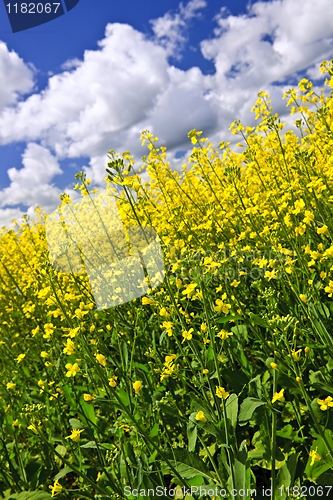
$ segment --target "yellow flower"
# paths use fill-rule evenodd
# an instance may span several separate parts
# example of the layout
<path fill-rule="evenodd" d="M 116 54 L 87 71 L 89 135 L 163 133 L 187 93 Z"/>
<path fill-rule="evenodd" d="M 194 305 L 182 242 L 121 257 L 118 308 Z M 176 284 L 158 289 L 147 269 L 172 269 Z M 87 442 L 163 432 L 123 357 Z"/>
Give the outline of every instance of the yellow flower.
<path fill-rule="evenodd" d="M 231 305 L 230 304 L 226 304 L 220 299 L 218 299 L 215 301 L 217 305 L 215 307 L 214 305 L 214 310 L 218 312 L 222 311 L 224 314 L 228 314 L 229 313 L 229 309 L 231 309 Z"/>
<path fill-rule="evenodd" d="M 204 415 L 203 411 L 199 411 L 195 417 L 195 421 L 196 420 L 200 421 L 204 423 L 208 421 L 207 420 L 205 416 Z"/>
<path fill-rule="evenodd" d="M 195 290 L 196 286 L 197 288 L 197 283 L 191 283 L 187 285 L 186 284 L 186 288 L 182 293 L 183 295 L 187 295 L 187 297 L 190 297 L 194 294 Z"/>
<path fill-rule="evenodd" d="M 216 395 L 220 398 L 227 399 L 227 397 L 228 397 L 230 393 L 226 392 L 224 388 L 219 386 L 217 387 L 216 388 Z"/>
<path fill-rule="evenodd" d="M 329 407 L 333 407 L 333 398 L 330 396 L 328 396 L 325 400 L 317 399 L 317 403 L 320 405 L 320 409 L 324 411 L 328 409 Z"/>
<path fill-rule="evenodd" d="M 103 354 L 98 353 L 96 354 L 95 355 L 97 360 L 104 368 L 106 365 L 105 356 L 101 355 Z"/>
<path fill-rule="evenodd" d="M 35 336 L 39 331 L 39 326 L 38 326 L 33 330 L 32 331 L 32 336 L 35 337 Z"/>
<path fill-rule="evenodd" d="M 70 336 L 70 338 L 73 338 L 77 336 L 80 329 L 80 327 L 75 327 L 77 328 L 70 328 L 69 330 L 69 334 L 67 335 L 63 335 L 66 336 Z"/>
<path fill-rule="evenodd" d="M 301 381 L 301 377 L 297 376 L 296 379 L 296 380 L 299 384 Z"/>
<path fill-rule="evenodd" d="M 70 363 L 69 363 L 65 365 L 65 366 L 68 371 L 66 374 L 66 377 L 70 377 L 72 376 L 74 377 L 80 369 L 78 365 L 78 363 L 76 363 L 73 365 Z"/>
<path fill-rule="evenodd" d="M 160 315 L 165 317 L 170 318 L 170 314 L 167 311 L 165 307 L 162 307 L 159 312 Z"/>
<path fill-rule="evenodd" d="M 23 360 L 26 355 L 24 354 L 20 354 L 16 359 L 17 363 L 19 363 Z"/>
<path fill-rule="evenodd" d="M 14 383 L 12 383 L 8 382 L 6 388 L 7 386 L 7 390 L 9 390 L 15 388 L 16 384 Z"/>
<path fill-rule="evenodd" d="M 140 381 L 137 381 L 133 383 L 133 389 L 135 390 L 135 394 L 138 394 L 140 391 L 142 385 Z"/>
<path fill-rule="evenodd" d="M 204 376 L 205 375 L 209 373 L 209 370 L 208 369 L 204 369 L 203 372 Z"/>
<path fill-rule="evenodd" d="M 219 333 L 216 334 L 216 336 L 221 338 L 223 340 L 227 339 L 229 335 L 230 336 L 233 335 L 233 332 L 228 332 L 222 329 Z"/>
<path fill-rule="evenodd" d="M 305 295 L 304 294 L 300 294 L 300 296 L 301 300 L 305 303 L 307 303 L 307 299 Z"/>
<path fill-rule="evenodd" d="M 53 332 L 55 329 L 55 328 L 52 323 L 48 323 L 44 325 L 45 334 L 43 334 L 43 337 L 49 339 L 53 333 Z"/>
<path fill-rule="evenodd" d="M 35 425 L 33 424 L 32 424 L 28 426 L 28 429 L 31 430 L 36 434 L 38 434 L 38 431 Z"/>
<path fill-rule="evenodd" d="M 315 450 L 311 450 L 309 453 L 309 455 L 311 458 L 310 466 L 312 466 L 315 461 L 317 461 L 321 460 L 321 458 L 317 451 L 318 445 Z"/>
<path fill-rule="evenodd" d="M 75 352 L 75 345 L 73 341 L 69 338 L 68 337 L 66 347 L 62 351 L 68 355 L 74 354 Z"/>
<path fill-rule="evenodd" d="M 326 225 L 325 225 L 322 227 L 317 229 L 317 233 L 320 234 L 324 234 L 328 232 L 328 229 Z"/>
<path fill-rule="evenodd" d="M 70 439 L 76 442 L 78 442 L 80 439 L 80 434 L 85 430 L 83 429 L 73 429 L 71 435 L 68 436 L 64 439 Z"/>
<path fill-rule="evenodd" d="M 46 351 L 42 351 L 40 355 L 42 358 L 47 358 L 49 355 Z"/>
<path fill-rule="evenodd" d="M 192 333 L 190 333 L 194 331 L 194 329 L 192 328 L 188 331 L 186 331 L 182 332 L 182 335 L 184 338 L 182 342 L 182 343 L 186 340 L 191 340 L 192 338 Z"/>
<path fill-rule="evenodd" d="M 143 297 L 142 300 L 142 304 L 145 305 L 156 305 L 157 303 L 158 302 L 153 299 L 148 297 Z"/>
<path fill-rule="evenodd" d="M 83 395 L 84 401 L 94 401 L 97 399 L 89 394 L 86 393 Z"/>
<path fill-rule="evenodd" d="M 52 494 L 51 497 L 53 497 L 58 493 L 62 491 L 62 487 L 58 480 L 56 480 L 53 486 L 51 485 L 48 487 L 52 490 Z"/>
<path fill-rule="evenodd" d="M 117 376 L 113 376 L 113 377 L 109 379 L 109 384 L 111 387 L 115 387 L 117 384 L 117 382 L 116 381 L 118 377 Z"/>
<path fill-rule="evenodd" d="M 207 325 L 205 322 L 201 324 L 201 329 L 205 334 L 207 331 Z"/>
<path fill-rule="evenodd" d="M 176 354 L 172 354 L 165 357 L 165 364 L 169 364 L 173 362 L 172 361 L 178 356 Z"/>
<path fill-rule="evenodd" d="M 272 399 L 272 404 L 274 404 L 274 402 L 278 400 L 278 401 L 282 402 L 286 401 L 285 400 L 283 393 L 284 395 L 284 389 L 280 389 L 282 390 L 279 392 L 275 392 L 275 393 Z"/>
<path fill-rule="evenodd" d="M 292 350 L 292 354 L 291 354 L 293 358 L 295 361 L 299 361 L 302 350 L 302 349 L 297 350 L 299 351 L 295 351 L 293 348 Z M 289 353 L 288 356 L 290 357 Z"/>
<path fill-rule="evenodd" d="M 165 321 L 162 323 L 162 327 L 164 327 L 167 331 L 168 336 L 172 336 L 172 332 L 173 322 L 169 321 Z"/>
<path fill-rule="evenodd" d="M 270 362 L 270 366 L 274 369 L 278 371 L 279 371 L 278 366 L 276 363 L 272 362 L 271 364 Z"/>

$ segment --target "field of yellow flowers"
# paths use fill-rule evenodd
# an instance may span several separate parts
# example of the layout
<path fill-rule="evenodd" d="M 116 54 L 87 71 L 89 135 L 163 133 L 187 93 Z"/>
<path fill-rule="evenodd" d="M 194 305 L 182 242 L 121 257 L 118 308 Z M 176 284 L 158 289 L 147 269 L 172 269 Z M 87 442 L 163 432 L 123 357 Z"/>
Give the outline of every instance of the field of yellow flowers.
<path fill-rule="evenodd" d="M 303 498 L 333 498 L 333 120 L 333 93 L 317 95 L 306 79 L 285 94 L 302 138 L 287 130 L 270 107 L 269 96 L 261 91 L 253 108 L 261 123 L 255 128 L 245 127 L 237 120 L 230 127 L 240 138 L 240 153 L 234 153 L 224 141 L 216 150 L 196 129 L 188 133 L 194 148 L 182 176 L 170 168 L 164 147 L 157 148 L 157 140 L 146 130 L 141 135 L 150 152 L 142 160 L 150 175 L 150 184 L 142 182 L 129 152 L 119 155 L 110 150 L 105 190 L 114 196 L 124 225 L 155 228 L 162 247 L 165 269 L 164 281 L 140 297 L 109 308 L 97 307 L 87 273 L 61 272 L 52 265 L 44 226 L 49 216 L 37 208 L 37 221 L 27 219 L 15 230 L 3 229 L 0 235 L 0 496 L 8 500 L 81 499 L 141 499 L 145 498 L 234 499 L 268 498 L 276 500 Z M 89 182 L 82 173 L 76 176 L 82 200 L 99 193 L 89 192 Z M 325 84 L 333 89 L 333 62 L 323 62 L 320 70 L 328 75 Z M 61 207 L 69 206 L 71 199 L 63 194 Z"/>

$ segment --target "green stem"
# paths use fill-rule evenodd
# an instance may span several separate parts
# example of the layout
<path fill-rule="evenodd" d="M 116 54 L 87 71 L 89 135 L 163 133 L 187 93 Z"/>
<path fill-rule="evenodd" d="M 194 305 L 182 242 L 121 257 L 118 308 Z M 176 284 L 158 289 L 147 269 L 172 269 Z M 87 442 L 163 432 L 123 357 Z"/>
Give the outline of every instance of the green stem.
<path fill-rule="evenodd" d="M 227 416 L 225 402 L 224 398 L 222 396 L 222 401 L 223 415 L 225 431 L 227 448 L 227 452 L 231 474 L 232 482 L 232 488 L 235 489 L 235 481 L 233 465 L 234 463 L 234 456 L 235 452 L 234 447 L 230 445 L 229 435 L 227 421 Z M 204 310 L 206 318 L 209 333 L 212 346 L 215 368 L 217 373 L 219 386 L 222 387 L 222 382 L 218 365 L 214 337 L 211 327 L 209 316 L 207 309 L 207 304 L 205 298 L 205 294 L 204 285 L 202 281 L 200 281 L 201 292 L 203 297 Z M 220 408 L 216 401 L 216 396 L 214 393 L 213 395 L 219 416 L 220 416 Z"/>
<path fill-rule="evenodd" d="M 271 483 L 271 500 L 275 500 L 276 477 L 275 472 L 275 463 L 276 445 L 276 441 L 277 419 L 277 413 L 274 411 L 272 411 L 272 424 L 271 447 L 272 466 Z M 277 380 L 276 371 L 274 368 L 273 373 L 273 397 L 277 389 Z"/>

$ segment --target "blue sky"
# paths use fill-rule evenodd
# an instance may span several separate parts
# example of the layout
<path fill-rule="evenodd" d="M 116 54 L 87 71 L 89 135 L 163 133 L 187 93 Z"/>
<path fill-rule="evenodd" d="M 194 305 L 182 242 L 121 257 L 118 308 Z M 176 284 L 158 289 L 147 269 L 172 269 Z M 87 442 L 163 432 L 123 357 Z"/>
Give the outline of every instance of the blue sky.
<path fill-rule="evenodd" d="M 185 162 L 192 147 L 186 133 L 196 127 L 216 145 L 223 140 L 236 141 L 228 129 L 233 120 L 240 119 L 244 125 L 256 125 L 254 114 L 250 112 L 260 90 L 270 93 L 274 107 L 291 129 L 293 124 L 281 95 L 291 86 L 295 86 L 300 78 L 307 77 L 320 87 L 319 63 L 333 58 L 333 3 L 329 0 L 303 0 L 301 11 L 298 0 L 278 0 L 262 2 L 193 0 L 180 2 L 172 0 L 155 2 L 149 1 L 80 0 L 79 4 L 68 13 L 46 24 L 13 34 L 6 13 L 4 3 L 0 4 L 0 226 L 9 226 L 13 218 L 19 220 L 25 212 L 32 216 L 37 204 L 50 213 L 59 205 L 59 194 L 66 192 L 74 198 L 75 173 L 83 169 L 91 179 L 94 187 L 104 187 L 107 150 L 114 149 L 120 153 L 129 150 L 138 162 L 148 151 L 141 146 L 140 133 L 147 128 L 160 139 L 159 144 L 167 147 L 171 167 L 179 169 Z"/>

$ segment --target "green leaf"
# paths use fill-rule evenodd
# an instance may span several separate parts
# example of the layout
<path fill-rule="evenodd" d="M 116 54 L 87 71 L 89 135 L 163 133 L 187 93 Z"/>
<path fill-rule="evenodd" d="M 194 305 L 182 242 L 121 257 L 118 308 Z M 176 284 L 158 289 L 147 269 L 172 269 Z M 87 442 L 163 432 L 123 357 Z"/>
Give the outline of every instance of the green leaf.
<path fill-rule="evenodd" d="M 333 468 L 333 459 L 328 455 L 328 451 L 322 437 L 319 436 L 317 440 L 313 442 L 312 446 L 310 451 L 316 451 L 321 458 L 320 460 L 315 460 L 311 466 L 312 456 L 309 456 L 307 465 L 305 469 L 305 473 L 308 477 L 317 478 L 328 470 Z M 327 429 L 325 431 L 325 437 L 331 449 L 333 449 L 333 434 L 331 430 Z"/>
<path fill-rule="evenodd" d="M 279 470 L 277 477 L 276 484 L 275 493 L 278 498 L 282 500 L 286 500 L 287 496 L 289 492 L 287 489 L 288 488 L 292 485 L 291 480 L 291 475 L 287 465 L 286 461 Z"/>
<path fill-rule="evenodd" d="M 21 492 L 12 494 L 8 493 L 9 496 L 5 495 L 4 500 L 47 500 L 51 498 L 50 494 L 44 491 L 38 491 L 34 492 L 30 491 L 23 491 Z"/>
<path fill-rule="evenodd" d="M 240 370 L 236 370 L 226 369 L 224 370 L 223 371 L 223 377 L 229 386 L 232 391 L 238 394 L 240 393 L 244 386 L 246 384 L 249 382 L 249 378 L 247 377 L 245 373 Z"/>
<path fill-rule="evenodd" d="M 89 441 L 89 442 L 85 444 L 80 446 L 80 448 L 89 449 L 96 449 L 98 448 L 95 441 Z"/>
<path fill-rule="evenodd" d="M 122 354 L 124 365 L 124 370 L 127 371 L 128 361 L 128 352 L 127 343 L 124 339 L 122 342 Z"/>
<path fill-rule="evenodd" d="M 96 417 L 93 405 L 89 404 L 83 400 L 81 403 L 83 411 L 86 417 L 92 424 L 96 425 L 97 423 Z"/>
<path fill-rule="evenodd" d="M 225 443 L 225 439 L 224 434 L 218 426 L 212 422 L 210 422 L 208 416 L 207 418 L 207 413 L 204 412 L 206 416 L 207 420 L 207 422 L 203 422 L 195 420 L 195 416 L 197 415 L 197 412 L 195 412 L 190 415 L 189 419 L 199 427 L 208 433 L 215 436 L 218 443 L 223 445 Z"/>
<path fill-rule="evenodd" d="M 139 368 L 147 373 L 149 373 L 149 370 L 146 365 L 142 364 L 143 363 L 134 362 L 133 365 L 134 368 Z"/>
<path fill-rule="evenodd" d="M 333 391 L 333 386 L 330 385 L 326 383 L 322 374 L 320 370 L 315 372 L 311 370 L 309 372 L 309 378 L 313 387 L 319 391 L 324 393 L 326 392 L 330 395 Z"/>
<path fill-rule="evenodd" d="M 240 358 L 240 360 L 245 369 L 247 370 L 249 364 L 248 361 L 247 357 L 246 357 L 242 346 L 239 342 L 238 344 L 238 350 Z"/>
<path fill-rule="evenodd" d="M 164 403 L 159 402 L 161 401 L 156 401 L 156 406 L 165 413 L 169 414 L 173 416 L 177 416 L 178 413 L 173 408 L 169 406 Z"/>
<path fill-rule="evenodd" d="M 149 436 L 152 438 L 158 436 L 159 432 L 159 424 L 160 423 L 156 422 L 153 427 L 150 431 Z"/>
<path fill-rule="evenodd" d="M 251 483 L 250 458 L 249 460 L 248 456 L 248 452 L 246 442 L 244 439 L 241 444 L 238 452 L 234 462 L 235 484 L 235 489 L 239 491 L 241 489 L 245 490 L 250 489 Z M 237 493 L 236 500 L 242 500 L 242 497 Z"/>
<path fill-rule="evenodd" d="M 58 445 L 55 449 L 63 458 L 65 456 L 67 451 L 66 447 L 62 445 Z"/>
<path fill-rule="evenodd" d="M 57 475 L 53 478 L 54 481 L 58 480 L 65 476 L 67 474 L 74 471 L 73 470 L 71 467 L 67 466 L 65 466 L 65 467 L 61 469 Z"/>
<path fill-rule="evenodd" d="M 200 475 L 198 475 L 193 478 L 188 480 L 188 484 L 191 486 L 201 486 L 204 482 L 204 478 Z"/>
<path fill-rule="evenodd" d="M 260 375 L 257 375 L 256 377 L 252 379 L 249 383 L 249 387 L 248 394 L 250 397 L 253 393 L 259 399 L 261 399 L 262 395 L 262 388 L 261 384 Z"/>
<path fill-rule="evenodd" d="M 213 477 L 206 463 L 199 459 L 199 458 L 196 454 L 188 452 L 186 449 L 178 448 L 173 449 L 173 453 L 169 451 L 165 453 L 171 464 L 184 479 L 189 479 L 193 478 L 198 475 L 200 475 L 205 478 L 213 481 Z M 168 464 L 166 462 L 162 462 L 165 467 L 168 468 Z M 175 456 L 176 460 L 173 460 Z"/>
<path fill-rule="evenodd" d="M 83 423 L 79 420 L 74 418 L 68 419 L 72 429 L 81 429 L 85 427 Z M 59 453 L 61 454 L 60 451 Z"/>
<path fill-rule="evenodd" d="M 291 425 L 292 424 L 285 425 L 282 429 L 277 431 L 276 434 L 277 436 L 282 437 L 286 439 L 289 439 L 295 442 L 302 442 L 308 438 L 304 437 L 304 438 L 298 436 L 298 433 L 305 427 L 303 426 L 295 431 Z"/>
<path fill-rule="evenodd" d="M 260 326 L 267 328 L 269 328 L 269 325 L 259 316 L 251 312 L 249 315 L 252 322 Z"/>
<path fill-rule="evenodd" d="M 238 421 L 240 426 L 246 425 L 251 419 L 254 411 L 259 407 L 268 403 L 252 397 L 247 397 L 242 403 L 240 409 Z"/>
<path fill-rule="evenodd" d="M 72 396 L 72 392 L 71 389 L 67 383 L 66 385 L 62 387 L 62 389 L 66 397 L 68 403 L 72 409 L 76 408 L 76 402 Z"/>
<path fill-rule="evenodd" d="M 233 393 L 227 399 L 225 404 L 226 406 L 227 418 L 229 418 L 234 429 L 235 429 L 237 424 L 238 406 L 238 397 L 237 395 Z"/>
<path fill-rule="evenodd" d="M 231 331 L 234 332 L 237 337 L 240 341 L 245 340 L 247 343 L 248 339 L 248 333 L 246 325 L 237 325 L 233 327 L 232 326 Z"/>
<path fill-rule="evenodd" d="M 163 340 L 165 337 L 167 333 L 167 332 L 166 328 L 165 330 L 163 330 L 160 336 L 159 343 L 161 345 L 163 341 Z"/>
<path fill-rule="evenodd" d="M 286 500 L 288 497 L 288 490 L 285 488 L 292 486 L 294 482 L 298 458 L 301 453 L 296 454 L 296 452 L 292 452 L 279 470 L 277 477 L 276 488 L 275 492 L 278 497 L 282 500 Z"/>
<path fill-rule="evenodd" d="M 125 448 L 125 454 L 126 456 L 129 460 L 132 466 L 136 467 L 137 465 L 137 461 L 132 444 L 128 441 L 126 441 L 124 446 Z"/>
<path fill-rule="evenodd" d="M 125 406 L 128 406 L 129 404 L 129 398 L 127 394 L 122 387 L 121 389 L 120 387 L 119 394 L 120 399 Z"/>
<path fill-rule="evenodd" d="M 188 451 L 191 452 L 195 449 L 195 447 L 197 439 L 197 425 L 191 420 L 189 420 L 187 427 L 188 448 Z M 193 414 L 196 415 L 196 414 L 197 413 Z"/>

